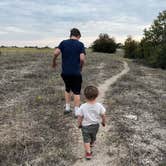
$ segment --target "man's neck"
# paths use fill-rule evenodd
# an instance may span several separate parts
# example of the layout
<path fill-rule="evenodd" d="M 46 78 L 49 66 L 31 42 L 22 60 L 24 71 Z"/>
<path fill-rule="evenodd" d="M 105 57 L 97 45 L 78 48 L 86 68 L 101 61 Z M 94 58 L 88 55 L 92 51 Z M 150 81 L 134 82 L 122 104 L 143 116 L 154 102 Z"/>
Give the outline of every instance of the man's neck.
<path fill-rule="evenodd" d="M 71 36 L 70 39 L 78 40 L 78 38 L 74 36 Z"/>

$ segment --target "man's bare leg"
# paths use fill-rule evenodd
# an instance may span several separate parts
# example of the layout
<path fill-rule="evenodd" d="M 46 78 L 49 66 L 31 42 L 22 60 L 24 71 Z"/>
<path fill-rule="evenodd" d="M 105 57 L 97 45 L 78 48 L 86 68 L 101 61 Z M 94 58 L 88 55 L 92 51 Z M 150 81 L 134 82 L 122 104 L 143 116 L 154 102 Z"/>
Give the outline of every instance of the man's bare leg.
<path fill-rule="evenodd" d="M 71 93 L 69 91 L 69 94 L 66 90 L 65 92 L 65 96 L 66 106 L 65 110 L 68 111 L 70 111 L 70 105 L 71 97 Z"/>
<path fill-rule="evenodd" d="M 75 109 L 74 107 L 75 115 L 76 117 L 77 115 L 77 114 L 80 104 L 80 95 L 74 95 L 74 103 Z"/>

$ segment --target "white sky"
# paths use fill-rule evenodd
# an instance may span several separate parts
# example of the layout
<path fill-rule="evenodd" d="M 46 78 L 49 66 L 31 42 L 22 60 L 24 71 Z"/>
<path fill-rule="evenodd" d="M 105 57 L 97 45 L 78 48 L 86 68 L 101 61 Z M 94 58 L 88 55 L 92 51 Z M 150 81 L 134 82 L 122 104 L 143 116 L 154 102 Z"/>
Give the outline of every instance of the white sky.
<path fill-rule="evenodd" d="M 110 36 L 115 38 L 117 42 L 124 42 L 124 41 L 128 35 L 132 35 L 138 41 L 142 36 L 144 28 L 150 26 L 153 20 L 157 17 L 158 13 L 166 8 L 166 0 L 120 0 L 55 0 L 11 0 L 0 0 L 0 45 L 15 45 L 19 46 L 32 45 L 45 46 L 47 45 L 53 47 L 59 44 L 61 40 L 68 38 L 70 29 L 74 27 L 79 28 L 82 34 L 81 40 L 88 46 L 97 38 L 100 33 L 108 33 Z"/>

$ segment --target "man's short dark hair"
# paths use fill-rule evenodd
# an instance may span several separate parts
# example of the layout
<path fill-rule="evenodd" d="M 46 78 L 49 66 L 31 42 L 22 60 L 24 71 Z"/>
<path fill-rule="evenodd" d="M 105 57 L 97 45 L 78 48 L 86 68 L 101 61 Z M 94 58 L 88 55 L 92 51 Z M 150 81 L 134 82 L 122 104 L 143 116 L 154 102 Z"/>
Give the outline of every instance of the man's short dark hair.
<path fill-rule="evenodd" d="M 81 38 L 81 34 L 80 31 L 76 28 L 72 28 L 74 29 L 71 29 L 70 33 L 70 37 L 73 36 L 77 37 L 80 36 Z"/>
<path fill-rule="evenodd" d="M 90 85 L 91 86 L 87 86 L 84 90 L 84 94 L 86 98 L 86 99 L 90 100 L 94 100 L 98 97 L 99 91 L 98 91 L 97 87 Z"/>

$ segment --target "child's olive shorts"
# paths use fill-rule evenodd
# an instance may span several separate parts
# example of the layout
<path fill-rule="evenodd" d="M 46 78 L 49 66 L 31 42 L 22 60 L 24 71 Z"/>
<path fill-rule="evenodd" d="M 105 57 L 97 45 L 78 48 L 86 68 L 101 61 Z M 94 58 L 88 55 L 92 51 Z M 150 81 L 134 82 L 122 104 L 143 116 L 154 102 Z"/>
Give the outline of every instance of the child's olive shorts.
<path fill-rule="evenodd" d="M 84 143 L 92 143 L 96 140 L 96 136 L 99 128 L 99 124 L 94 124 L 87 126 L 83 126 L 82 129 L 82 134 Z"/>

